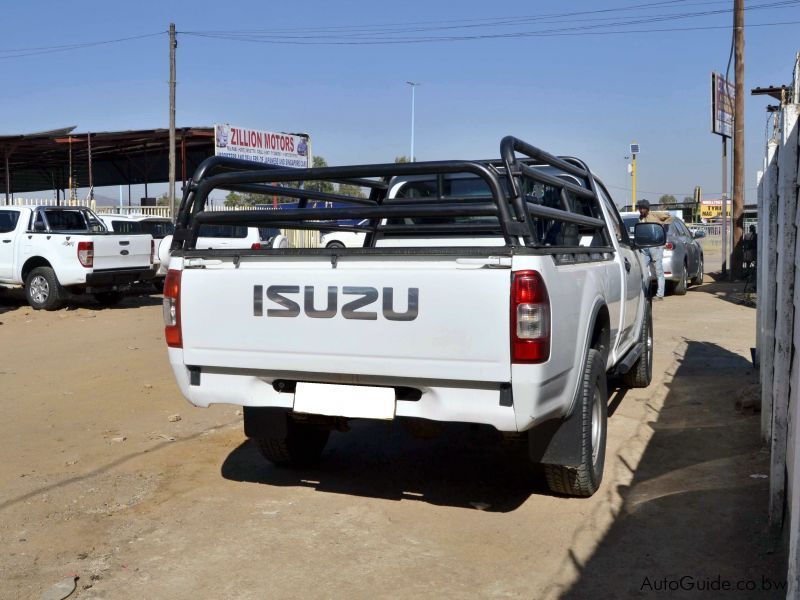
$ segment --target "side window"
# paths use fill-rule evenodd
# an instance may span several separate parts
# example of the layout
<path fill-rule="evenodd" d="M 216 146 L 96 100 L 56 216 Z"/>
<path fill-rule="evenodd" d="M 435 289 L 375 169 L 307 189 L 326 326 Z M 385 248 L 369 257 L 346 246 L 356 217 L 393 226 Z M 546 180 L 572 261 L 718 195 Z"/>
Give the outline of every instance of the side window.
<path fill-rule="evenodd" d="M 627 230 L 613 202 L 602 184 L 596 180 L 596 186 L 599 196 L 604 204 L 611 217 L 614 233 L 618 242 L 629 247 L 630 241 Z"/>
<path fill-rule="evenodd" d="M 6 233 L 14 231 L 16 227 L 19 217 L 19 212 L 15 211 L 7 211 L 3 210 L 5 211 L 0 211 L 0 233 Z"/>

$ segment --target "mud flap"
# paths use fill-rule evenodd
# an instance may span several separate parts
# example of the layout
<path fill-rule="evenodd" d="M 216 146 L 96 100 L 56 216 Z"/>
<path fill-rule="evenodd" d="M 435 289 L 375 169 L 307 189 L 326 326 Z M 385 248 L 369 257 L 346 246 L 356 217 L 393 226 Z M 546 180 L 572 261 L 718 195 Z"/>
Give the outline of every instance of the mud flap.
<path fill-rule="evenodd" d="M 531 461 L 535 463 L 568 466 L 577 466 L 581 464 L 581 444 L 582 427 L 580 410 L 573 410 L 571 415 L 564 419 L 553 419 L 540 424 L 528 432 L 529 454 Z"/>

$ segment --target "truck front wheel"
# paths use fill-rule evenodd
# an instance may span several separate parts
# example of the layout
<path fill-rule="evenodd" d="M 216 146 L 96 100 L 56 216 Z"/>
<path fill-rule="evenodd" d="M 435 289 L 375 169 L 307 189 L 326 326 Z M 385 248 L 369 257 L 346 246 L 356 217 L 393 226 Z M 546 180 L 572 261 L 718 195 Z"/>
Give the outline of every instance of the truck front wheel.
<path fill-rule="evenodd" d="M 262 436 L 255 439 L 260 451 L 265 458 L 277 466 L 291 466 L 302 467 L 318 463 L 329 438 L 330 431 L 311 424 L 294 421 L 288 415 L 284 435 L 274 436 Z"/>
<path fill-rule="evenodd" d="M 30 272 L 26 279 L 25 287 L 26 297 L 29 304 L 34 310 L 46 310 L 50 311 L 59 309 L 64 302 L 65 291 L 59 282 L 52 267 L 37 267 Z"/>
<path fill-rule="evenodd" d="M 581 424 L 580 449 L 581 461 L 577 466 L 569 466 L 545 464 L 545 473 L 548 486 L 555 493 L 572 496 L 587 497 L 592 496 L 599 488 L 603 476 L 606 446 L 607 418 L 607 386 L 602 354 L 597 349 L 590 349 L 588 354 L 583 376 L 578 403 L 575 408 Z"/>

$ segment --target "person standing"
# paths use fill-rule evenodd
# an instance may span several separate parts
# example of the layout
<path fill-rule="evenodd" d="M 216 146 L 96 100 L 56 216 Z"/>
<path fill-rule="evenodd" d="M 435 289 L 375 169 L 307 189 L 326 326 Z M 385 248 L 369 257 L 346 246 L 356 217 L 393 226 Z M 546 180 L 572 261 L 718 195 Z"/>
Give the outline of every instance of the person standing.
<path fill-rule="evenodd" d="M 653 299 L 659 301 L 663 300 L 665 292 L 665 281 L 663 267 L 663 247 L 644 248 L 642 251 L 646 259 L 646 267 L 649 271 L 650 262 L 655 265 L 657 280 L 657 296 Z M 640 216 L 639 222 L 646 223 L 657 223 L 663 226 L 668 225 L 673 222 L 673 217 L 667 213 L 655 212 L 650 212 L 650 204 L 648 200 L 644 199 L 637 204 Z"/>

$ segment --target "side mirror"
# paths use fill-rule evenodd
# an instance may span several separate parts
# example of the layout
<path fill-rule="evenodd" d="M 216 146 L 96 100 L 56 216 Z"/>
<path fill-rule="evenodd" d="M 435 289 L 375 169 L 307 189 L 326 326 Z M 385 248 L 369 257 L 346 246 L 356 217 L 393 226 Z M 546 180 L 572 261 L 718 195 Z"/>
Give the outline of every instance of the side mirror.
<path fill-rule="evenodd" d="M 35 221 L 34 224 L 33 231 L 38 232 L 45 232 L 46 228 L 44 223 L 40 221 Z"/>
<path fill-rule="evenodd" d="M 637 223 L 634 228 L 634 245 L 638 248 L 643 248 L 661 246 L 666 243 L 666 234 L 664 229 L 659 223 Z"/>
<path fill-rule="evenodd" d="M 703 238 L 706 236 L 706 232 L 702 229 L 694 231 L 693 236 L 694 239 L 698 239 Z"/>

